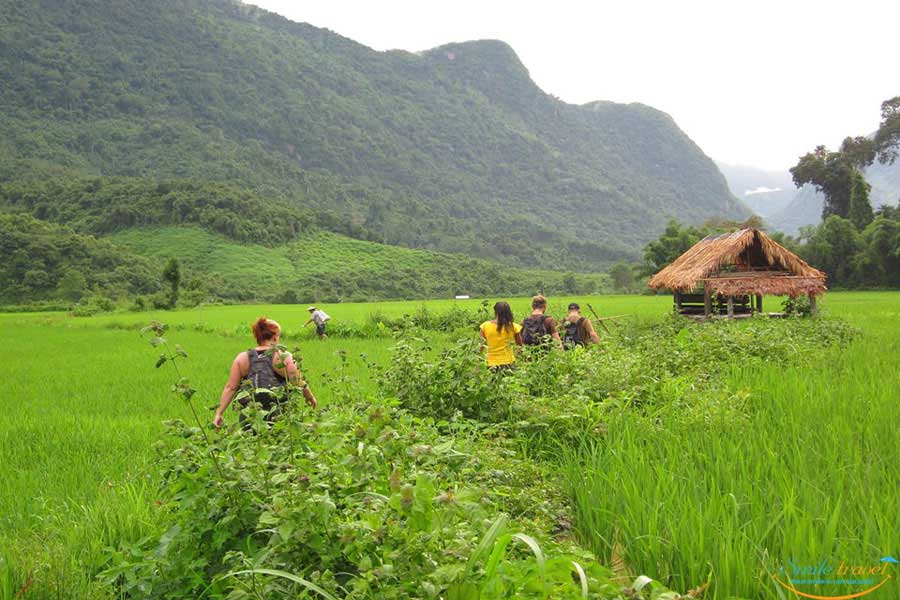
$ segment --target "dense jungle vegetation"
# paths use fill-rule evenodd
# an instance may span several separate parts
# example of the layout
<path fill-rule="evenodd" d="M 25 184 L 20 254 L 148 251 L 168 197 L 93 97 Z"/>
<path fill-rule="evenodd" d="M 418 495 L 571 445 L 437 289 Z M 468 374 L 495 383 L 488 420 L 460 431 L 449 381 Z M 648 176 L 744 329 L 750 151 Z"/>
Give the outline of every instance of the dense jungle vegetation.
<path fill-rule="evenodd" d="M 184 179 L 224 182 L 249 189 L 272 203 L 292 205 L 319 227 L 363 239 L 495 259 L 509 264 L 557 269 L 563 260 L 583 271 L 596 270 L 618 259 L 637 258 L 639 246 L 669 218 L 680 216 L 698 223 L 712 216 L 738 217 L 748 214 L 731 196 L 717 167 L 664 114 L 649 107 L 599 102 L 583 106 L 567 105 L 538 89 L 511 48 L 501 42 L 484 41 L 452 45 L 419 54 L 374 51 L 341 36 L 230 0 L 172 0 L 62 3 L 2 1 L 0 10 L 0 182 L 79 176 Z"/>

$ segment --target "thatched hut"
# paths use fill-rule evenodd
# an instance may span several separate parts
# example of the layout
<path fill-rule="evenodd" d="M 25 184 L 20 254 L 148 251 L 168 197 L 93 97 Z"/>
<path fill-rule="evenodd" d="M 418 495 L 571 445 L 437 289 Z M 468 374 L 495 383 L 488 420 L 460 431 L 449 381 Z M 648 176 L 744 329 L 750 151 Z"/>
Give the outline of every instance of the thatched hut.
<path fill-rule="evenodd" d="M 707 236 L 651 278 L 648 284 L 650 288 L 673 290 L 676 309 L 679 314 L 709 317 L 715 314 L 725 314 L 730 317 L 762 312 L 762 295 L 809 296 L 812 312 L 816 311 L 816 297 L 826 292 L 825 273 L 814 268 L 756 228 L 748 228 L 726 234 Z"/>

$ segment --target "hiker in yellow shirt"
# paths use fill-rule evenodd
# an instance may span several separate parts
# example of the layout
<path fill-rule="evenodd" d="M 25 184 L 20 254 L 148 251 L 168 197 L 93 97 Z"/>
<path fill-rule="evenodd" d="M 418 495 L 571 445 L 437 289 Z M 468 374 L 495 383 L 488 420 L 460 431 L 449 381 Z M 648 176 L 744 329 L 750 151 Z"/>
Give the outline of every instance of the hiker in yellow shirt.
<path fill-rule="evenodd" d="M 520 325 L 514 322 L 513 315 L 509 304 L 503 300 L 494 304 L 495 319 L 483 323 L 480 327 L 480 333 L 482 340 L 481 350 L 486 352 L 486 362 L 491 371 L 496 372 L 514 368 L 517 350 L 523 346 L 523 342 Z M 514 349 L 513 344 L 519 347 Z"/>

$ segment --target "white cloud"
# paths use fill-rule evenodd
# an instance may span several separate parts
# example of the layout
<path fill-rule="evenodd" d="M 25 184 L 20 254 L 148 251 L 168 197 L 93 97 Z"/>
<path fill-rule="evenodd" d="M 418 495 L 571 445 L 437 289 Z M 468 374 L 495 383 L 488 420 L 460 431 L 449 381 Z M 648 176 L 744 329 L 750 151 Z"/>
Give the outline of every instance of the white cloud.
<path fill-rule="evenodd" d="M 744 196 L 749 196 L 782 191 L 782 188 L 778 187 L 774 188 L 770 188 L 761 186 L 751 190 L 747 190 L 744 192 Z"/>

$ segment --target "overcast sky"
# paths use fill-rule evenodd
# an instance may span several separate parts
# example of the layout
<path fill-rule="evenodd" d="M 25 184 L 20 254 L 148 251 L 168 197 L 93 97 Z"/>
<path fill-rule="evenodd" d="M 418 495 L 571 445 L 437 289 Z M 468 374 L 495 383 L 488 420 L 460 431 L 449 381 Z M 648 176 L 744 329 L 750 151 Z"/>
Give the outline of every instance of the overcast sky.
<path fill-rule="evenodd" d="M 682 129 L 712 158 L 730 163 L 785 170 L 796 163 L 797 157 L 820 143 L 836 147 L 845 136 L 872 133 L 879 123 L 881 101 L 900 94 L 900 80 L 895 69 L 898 55 L 897 25 L 900 21 L 900 2 L 863 0 L 837 2 L 797 0 L 710 1 L 676 0 L 565 1 L 419 0 L 249 0 L 255 4 L 295 20 L 327 28 L 378 50 L 401 49 L 419 52 L 445 43 L 477 39 L 500 39 L 512 45 L 540 88 L 575 104 L 599 99 L 649 104 L 672 115 Z"/>

